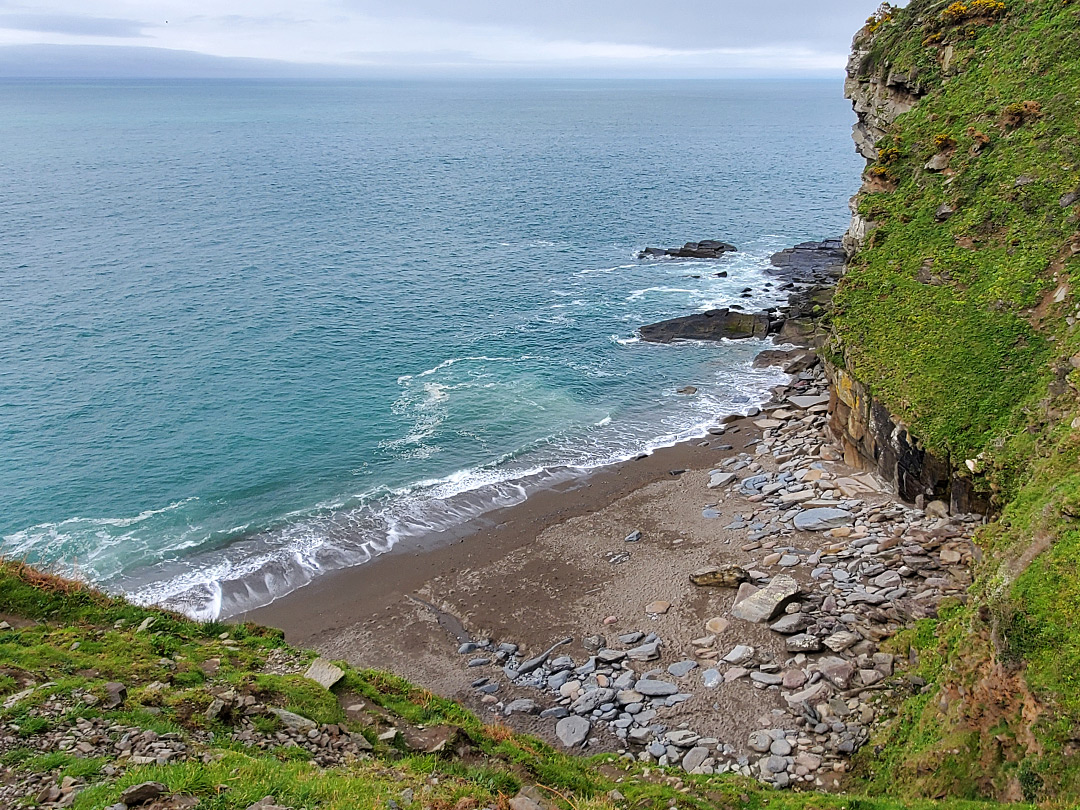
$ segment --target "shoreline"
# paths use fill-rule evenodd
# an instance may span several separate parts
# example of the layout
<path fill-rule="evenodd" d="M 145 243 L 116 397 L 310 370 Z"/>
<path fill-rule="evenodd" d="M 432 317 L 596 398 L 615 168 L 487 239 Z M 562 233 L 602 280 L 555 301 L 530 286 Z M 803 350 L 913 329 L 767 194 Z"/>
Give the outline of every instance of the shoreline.
<path fill-rule="evenodd" d="M 390 671 L 490 719 L 570 749 L 609 753 L 697 773 L 738 773 L 780 787 L 799 785 L 832 791 L 841 785 L 852 753 L 868 740 L 881 696 L 903 688 L 903 662 L 880 645 L 913 620 L 934 615 L 943 598 L 962 598 L 970 577 L 975 516 L 949 516 L 947 505 L 936 502 L 923 511 L 898 501 L 875 477 L 847 467 L 827 434 L 828 414 L 837 404 L 815 356 L 755 416 L 727 419 L 725 433 L 664 448 L 645 458 L 606 467 L 576 484 L 544 490 L 425 550 L 422 544 L 325 577 L 267 606 L 233 618 L 282 628 L 288 641 L 361 668 Z"/>
<path fill-rule="evenodd" d="M 597 507 L 626 496 L 650 484 L 676 477 L 672 471 L 691 472 L 743 450 L 752 436 L 744 429 L 753 417 L 732 414 L 729 428 L 722 437 L 706 434 L 661 447 L 648 454 L 598 467 L 534 492 L 520 503 L 487 511 L 459 525 L 425 535 L 408 537 L 366 563 L 332 571 L 262 606 L 223 617 L 222 621 L 255 621 L 285 630 L 291 641 L 303 644 L 326 632 L 324 628 L 309 636 L 313 621 L 322 622 L 339 612 L 358 615 L 357 600 L 375 610 L 388 598 L 418 587 L 437 570 L 454 570 L 467 563 L 480 566 L 526 545 L 551 526 L 595 511 Z M 407 568 L 398 563 L 408 555 L 414 563 Z M 354 589 L 361 582 L 367 587 L 361 594 Z M 730 445 L 732 450 L 717 450 Z"/>

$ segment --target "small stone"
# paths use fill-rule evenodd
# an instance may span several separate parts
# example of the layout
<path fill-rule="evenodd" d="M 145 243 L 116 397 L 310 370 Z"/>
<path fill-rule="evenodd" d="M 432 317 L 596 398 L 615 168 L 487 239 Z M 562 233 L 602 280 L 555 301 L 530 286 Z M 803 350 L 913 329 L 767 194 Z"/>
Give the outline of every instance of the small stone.
<path fill-rule="evenodd" d="M 674 684 L 658 680 L 642 679 L 637 682 L 634 689 L 641 694 L 650 697 L 660 697 L 677 694 L 679 691 L 678 687 Z"/>
<path fill-rule="evenodd" d="M 715 636 L 722 634 L 728 627 L 730 623 L 726 618 L 720 617 L 714 617 L 705 622 L 705 628 L 707 632 Z"/>
<path fill-rule="evenodd" d="M 629 660 L 642 662 L 654 660 L 660 657 L 659 648 L 661 643 L 659 639 L 654 641 L 645 643 L 627 651 L 627 657 Z"/>
<path fill-rule="evenodd" d="M 777 774 L 785 772 L 787 769 L 787 762 L 785 758 L 780 756 L 772 755 L 767 760 L 765 764 L 765 769 L 770 773 Z"/>
<path fill-rule="evenodd" d="M 789 636 L 785 641 L 785 646 L 788 652 L 817 652 L 821 650 L 823 645 L 821 639 L 814 635 L 802 633 L 797 635 Z"/>
<path fill-rule="evenodd" d="M 694 669 L 697 668 L 697 663 L 693 661 L 686 660 L 672 664 L 668 667 L 668 671 L 673 677 L 680 678 L 685 676 Z"/>
<path fill-rule="evenodd" d="M 850 631 L 839 631 L 827 637 L 823 641 L 824 645 L 834 652 L 842 652 L 862 640 L 861 636 Z"/>
<path fill-rule="evenodd" d="M 591 730 L 591 724 L 587 719 L 575 715 L 571 715 L 558 721 L 556 728 L 556 736 L 565 747 L 573 748 L 583 744 Z"/>
<path fill-rule="evenodd" d="M 722 683 L 723 679 L 719 671 L 714 668 L 708 668 L 702 674 L 703 687 L 708 688 L 716 688 Z"/>
<path fill-rule="evenodd" d="M 742 664 L 752 659 L 755 653 L 755 648 L 748 645 L 736 645 L 723 659 L 726 663 L 735 664 Z"/>
<path fill-rule="evenodd" d="M 127 695 L 127 690 L 123 683 L 116 682 L 109 682 L 104 685 L 106 693 L 106 698 L 103 704 L 104 708 L 111 709 L 119 707 L 126 701 Z"/>
<path fill-rule="evenodd" d="M 770 734 L 765 731 L 758 731 L 751 734 L 748 741 L 748 748 L 759 753 L 765 753 L 769 752 L 773 740 Z"/>
<path fill-rule="evenodd" d="M 772 740 L 769 750 L 773 755 L 784 757 L 790 755 L 792 748 L 790 744 L 784 739 Z"/>
<path fill-rule="evenodd" d="M 163 784 L 159 782 L 148 781 L 130 787 L 126 789 L 121 793 L 119 798 L 122 803 L 129 806 L 139 805 L 158 798 L 167 791 L 167 787 Z"/>
<path fill-rule="evenodd" d="M 829 507 L 819 507 L 806 510 L 799 513 L 793 518 L 793 524 L 796 529 L 802 531 L 824 531 L 850 525 L 854 518 L 851 512 L 841 509 Z"/>
<path fill-rule="evenodd" d="M 503 713 L 506 717 L 514 714 L 534 714 L 538 713 L 538 705 L 531 699 L 524 698 L 514 700 L 504 706 Z"/>
<path fill-rule="evenodd" d="M 297 714 L 280 708 L 271 707 L 267 710 L 279 719 L 286 728 L 305 733 L 318 727 L 314 721 Z"/>
<path fill-rule="evenodd" d="M 710 754 L 710 749 L 702 746 L 698 746 L 690 749 L 683 758 L 681 763 L 684 770 L 691 773 L 703 764 Z"/>
<path fill-rule="evenodd" d="M 649 603 L 645 608 L 646 614 L 662 615 L 667 613 L 671 607 L 671 603 L 664 601 L 659 600 Z"/>
<path fill-rule="evenodd" d="M 694 572 L 689 575 L 691 583 L 700 586 L 713 586 L 734 588 L 749 580 L 749 574 L 745 569 L 734 565 L 726 565 L 728 566 L 704 568 Z"/>

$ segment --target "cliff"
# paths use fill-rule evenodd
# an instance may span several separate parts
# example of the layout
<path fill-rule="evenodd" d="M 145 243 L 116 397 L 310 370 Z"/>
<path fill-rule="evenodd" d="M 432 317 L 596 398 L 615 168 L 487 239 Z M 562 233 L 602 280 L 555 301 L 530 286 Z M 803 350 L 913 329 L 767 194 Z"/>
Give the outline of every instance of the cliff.
<path fill-rule="evenodd" d="M 913 1 L 903 9 L 883 5 L 854 39 L 845 89 L 857 116 L 852 138 L 867 164 L 844 243 L 850 260 L 836 293 L 831 339 L 825 351 L 835 389 L 831 424 L 849 462 L 878 470 L 909 500 L 949 497 L 955 509 L 977 507 L 997 517 L 978 535 L 982 558 L 971 604 L 925 626 L 918 654 L 928 686 L 901 704 L 861 774 L 875 786 L 904 793 L 1039 800 L 1080 794 L 1080 770 L 1072 757 L 1080 740 L 1080 574 L 1080 417 L 1080 335 L 1077 330 L 1080 232 L 1080 4 L 1058 0 Z"/>

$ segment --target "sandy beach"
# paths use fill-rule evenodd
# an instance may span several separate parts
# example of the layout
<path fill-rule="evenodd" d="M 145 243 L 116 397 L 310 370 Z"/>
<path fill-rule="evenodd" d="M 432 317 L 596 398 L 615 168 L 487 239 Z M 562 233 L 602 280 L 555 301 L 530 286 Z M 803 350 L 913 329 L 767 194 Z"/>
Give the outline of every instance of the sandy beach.
<path fill-rule="evenodd" d="M 482 716 L 572 747 L 615 752 L 704 772 L 733 770 L 784 786 L 800 780 L 822 788 L 836 784 L 851 752 L 864 742 L 876 715 L 873 704 L 900 661 L 879 646 L 910 619 L 932 614 L 943 595 L 959 595 L 967 583 L 972 519 L 898 504 L 872 476 L 846 467 L 827 437 L 829 397 L 820 368 L 798 374 L 759 415 L 717 423 L 716 434 L 608 468 L 558 490 L 546 491 L 450 536 L 434 537 L 317 582 L 245 617 L 284 629 L 289 640 L 361 667 L 386 669 L 469 706 Z M 718 587 L 693 584 L 689 574 L 712 568 L 729 578 Z"/>

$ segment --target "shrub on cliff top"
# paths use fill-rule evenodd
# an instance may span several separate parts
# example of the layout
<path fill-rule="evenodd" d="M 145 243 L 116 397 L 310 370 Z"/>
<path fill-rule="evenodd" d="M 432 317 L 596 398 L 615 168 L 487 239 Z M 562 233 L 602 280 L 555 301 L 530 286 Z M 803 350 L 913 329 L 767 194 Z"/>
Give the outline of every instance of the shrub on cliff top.
<path fill-rule="evenodd" d="M 1006 12 L 1006 4 L 998 0 L 973 0 L 969 2 L 954 2 L 944 9 L 941 16 L 944 22 L 951 25 L 959 24 L 967 21 L 980 19 L 991 20 L 1001 16 Z"/>

